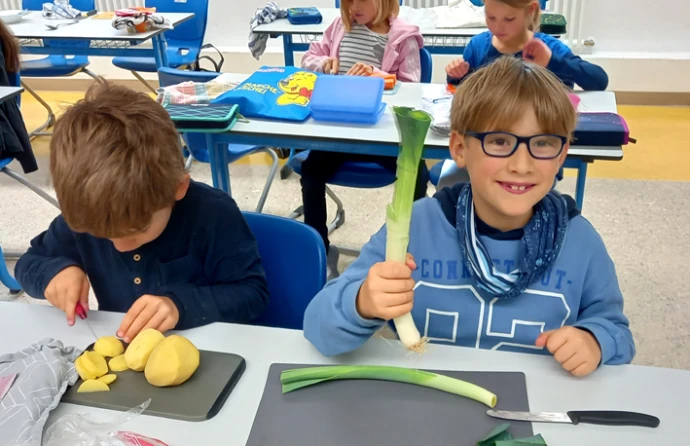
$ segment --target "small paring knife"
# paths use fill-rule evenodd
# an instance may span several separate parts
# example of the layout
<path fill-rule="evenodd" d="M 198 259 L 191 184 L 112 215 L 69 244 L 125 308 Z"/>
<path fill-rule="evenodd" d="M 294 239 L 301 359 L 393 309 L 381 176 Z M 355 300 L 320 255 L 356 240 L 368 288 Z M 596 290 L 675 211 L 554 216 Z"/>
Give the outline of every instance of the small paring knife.
<path fill-rule="evenodd" d="M 539 412 L 506 411 L 498 410 L 488 410 L 487 414 L 495 418 L 517 421 L 542 422 L 553 423 L 564 423 L 576 425 L 580 423 L 617 426 L 635 426 L 655 428 L 660 424 L 660 420 L 656 417 L 642 413 L 621 411 L 569 411 L 565 413 Z"/>
<path fill-rule="evenodd" d="M 84 321 L 88 327 L 95 339 L 98 340 L 98 337 L 93 329 L 87 320 L 87 312 L 85 308 L 83 307 L 81 303 L 77 303 L 75 310 L 75 312 L 80 319 L 84 320 Z"/>

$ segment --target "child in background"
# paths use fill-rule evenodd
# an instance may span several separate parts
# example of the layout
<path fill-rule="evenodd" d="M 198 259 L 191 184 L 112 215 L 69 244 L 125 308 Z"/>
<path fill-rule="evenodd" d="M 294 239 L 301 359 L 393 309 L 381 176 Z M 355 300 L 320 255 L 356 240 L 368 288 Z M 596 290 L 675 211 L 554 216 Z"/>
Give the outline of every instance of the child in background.
<path fill-rule="evenodd" d="M 221 191 L 191 180 L 186 172 L 178 134 L 166 110 L 147 95 L 123 87 L 94 84 L 83 99 L 66 111 L 56 124 L 50 144 L 50 170 L 62 214 L 55 219 L 47 230 L 32 240 L 30 250 L 18 260 L 15 271 L 17 279 L 27 293 L 36 298 L 43 298 L 66 313 L 69 325 L 74 324 L 76 303 L 88 308 L 89 287 L 93 286 L 100 310 L 126 313 L 116 335 L 128 343 L 144 328 L 156 328 L 162 332 L 172 329 L 186 329 L 219 321 L 244 323 L 254 320 L 265 310 L 268 300 L 268 288 L 254 236 L 233 199 Z"/>
<path fill-rule="evenodd" d="M 575 207 L 573 199 L 552 190 L 553 177 L 565 160 L 577 118 L 564 86 L 551 72 L 533 63 L 506 56 L 470 75 L 460 86 L 452 103 L 450 152 L 457 165 L 468 169 L 471 183 L 460 183 L 413 204 L 407 265 L 385 261 L 386 229 L 382 228 L 362 249 L 360 257 L 338 278 L 327 284 L 308 306 L 304 320 L 304 335 L 324 356 L 354 351 L 391 319 L 410 312 L 421 334 L 433 342 L 483 349 L 550 354 L 566 370 L 576 376 L 586 376 L 602 364 L 627 364 L 634 358 L 635 348 L 613 263 L 599 234 Z"/>
<path fill-rule="evenodd" d="M 418 28 L 398 18 L 399 0 L 343 0 L 340 7 L 341 15 L 326 30 L 321 41 L 312 43 L 302 59 L 302 68 L 328 74 L 367 76 L 375 72 L 383 72 L 396 75 L 399 82 L 419 82 L 421 75 L 420 50 L 423 46 L 423 39 Z M 328 255 L 328 278 L 338 276 L 337 267 L 338 254 L 335 249 L 331 250 L 328 238 L 326 201 L 326 183 L 347 161 L 374 162 L 393 172 L 396 170 L 396 157 L 358 155 L 319 151 L 311 151 L 302 165 L 301 182 L 305 223 L 318 231 L 324 241 Z M 414 199 L 425 197 L 429 175 L 425 162 L 421 161 Z"/>
<path fill-rule="evenodd" d="M 457 85 L 467 75 L 503 55 L 511 55 L 525 59 L 550 70 L 567 86 L 572 89 L 577 85 L 584 90 L 605 90 L 608 85 L 608 76 L 602 68 L 584 60 L 575 54 L 562 42 L 554 37 L 538 32 L 541 21 L 541 10 L 537 0 L 484 0 L 487 27 L 489 30 L 472 38 L 463 53 L 462 57 L 451 62 L 446 68 L 448 83 Z"/>

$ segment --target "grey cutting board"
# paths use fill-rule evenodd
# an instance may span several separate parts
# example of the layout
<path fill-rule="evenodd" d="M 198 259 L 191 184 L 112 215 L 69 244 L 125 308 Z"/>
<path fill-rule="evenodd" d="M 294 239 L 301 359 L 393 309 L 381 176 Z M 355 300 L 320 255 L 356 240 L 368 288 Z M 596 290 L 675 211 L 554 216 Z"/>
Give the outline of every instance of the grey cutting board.
<path fill-rule="evenodd" d="M 270 368 L 263 396 L 246 446 L 351 446 L 355 445 L 392 446 L 446 445 L 459 446 L 473 446 L 492 429 L 507 421 L 491 418 L 486 413 L 488 407 L 479 402 L 433 389 L 401 383 L 363 380 L 335 381 L 319 384 L 283 395 L 281 391 L 280 374 L 282 370 L 309 366 L 293 364 L 273 364 Z M 490 372 L 434 371 L 452 377 L 466 380 L 491 390 L 499 397 L 496 409 L 511 410 L 529 410 L 524 373 L 518 372 Z M 533 436 L 532 423 L 512 422 L 509 431 L 516 438 Z"/>
<path fill-rule="evenodd" d="M 122 411 L 127 411 L 141 404 L 151 397 L 151 403 L 143 414 L 187 421 L 203 421 L 211 418 L 217 414 L 245 369 L 245 360 L 240 355 L 200 350 L 200 365 L 192 377 L 180 386 L 161 388 L 152 386 L 146 381 L 144 373 L 130 370 L 122 372 L 109 372 L 117 375 L 116 381 L 110 385 L 110 392 L 77 393 L 78 388 L 83 381 L 81 379 L 63 395 L 62 402 Z"/>

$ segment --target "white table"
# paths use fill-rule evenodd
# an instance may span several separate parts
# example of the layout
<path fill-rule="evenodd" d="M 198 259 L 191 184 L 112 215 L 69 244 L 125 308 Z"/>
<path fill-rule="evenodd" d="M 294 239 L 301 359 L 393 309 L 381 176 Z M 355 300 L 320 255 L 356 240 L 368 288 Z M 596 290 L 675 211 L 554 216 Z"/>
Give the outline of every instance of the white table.
<path fill-rule="evenodd" d="M 662 420 L 657 429 L 586 425 L 534 424 L 534 431 L 542 434 L 550 446 L 596 446 L 621 445 L 632 446 L 681 445 L 687 438 L 686 416 L 690 411 L 690 371 L 636 366 L 605 366 L 584 379 L 572 378 L 551 358 L 538 355 L 499 352 L 438 345 L 432 345 L 423 357 L 410 357 L 395 343 L 374 338 L 357 352 L 331 359 L 323 357 L 304 339 L 301 331 L 218 323 L 182 333 L 201 349 L 234 353 L 243 356 L 248 364 L 246 370 L 218 415 L 209 421 L 197 423 L 176 421 L 158 417 L 140 416 L 126 425 L 126 429 L 161 439 L 173 446 L 221 445 L 225 446 L 244 445 L 248 437 L 262 394 L 269 367 L 272 363 L 355 364 L 376 364 L 446 370 L 523 371 L 526 377 L 530 409 L 534 411 L 564 411 L 579 409 L 630 410 L 653 414 Z M 85 323 L 78 321 L 74 327 L 67 327 L 64 314 L 55 308 L 16 303 L 0 303 L 0 353 L 14 352 L 48 336 L 82 349 L 94 341 Z M 122 318 L 121 314 L 90 311 L 88 320 L 98 335 L 113 335 Z M 49 422 L 69 413 L 88 413 L 109 418 L 116 413 L 90 407 L 61 404 L 51 415 Z"/>
<path fill-rule="evenodd" d="M 101 19 L 93 17 L 82 19 L 78 23 L 61 27 L 56 30 L 51 30 L 46 27 L 46 23 L 53 24 L 66 23 L 70 20 L 50 20 L 42 17 L 41 12 L 37 11 L 32 11 L 22 18 L 19 23 L 9 25 L 10 29 L 18 39 L 24 53 L 31 54 L 66 54 L 65 46 L 53 47 L 43 45 L 43 39 L 68 40 L 91 40 L 90 45 L 86 46 L 73 46 L 67 51 L 71 55 L 150 57 L 152 50 L 132 48 L 151 38 L 153 42 L 153 54 L 159 66 L 167 66 L 166 45 L 165 41 L 162 37 L 166 29 L 156 29 L 142 33 L 129 34 L 126 29 L 118 30 L 112 27 L 110 19 Z M 194 17 L 194 13 L 160 13 L 169 20 L 173 26 L 177 26 Z"/>
<path fill-rule="evenodd" d="M 0 86 L 0 103 L 2 103 L 9 99 L 21 94 L 25 90 L 21 87 L 14 87 Z"/>
<path fill-rule="evenodd" d="M 294 42 L 294 36 L 320 36 L 340 14 L 340 10 L 336 8 L 318 8 L 323 18 L 321 24 L 295 25 L 291 24 L 287 19 L 279 19 L 269 23 L 257 26 L 253 31 L 258 34 L 268 34 L 274 37 L 282 34 L 284 50 L 285 65 L 294 65 L 294 52 L 308 50 L 309 43 L 302 42 Z M 487 27 L 477 28 L 419 28 L 425 40 L 425 47 L 433 54 L 462 54 L 465 44 L 465 40 L 486 31 Z"/>
<path fill-rule="evenodd" d="M 241 144 L 311 150 L 335 151 L 364 154 L 397 156 L 399 141 L 399 136 L 392 112 L 392 106 L 422 107 L 422 96 L 440 94 L 447 86 L 439 84 L 402 83 L 396 94 L 382 96 L 389 107 L 376 125 L 359 125 L 324 122 L 310 119 L 302 123 L 251 118 L 248 122 L 238 122 L 229 133 L 206 135 L 209 142 L 212 175 L 214 186 L 230 193 L 230 183 L 226 155 L 225 144 Z M 583 202 L 588 163 L 598 160 L 619 160 L 623 158 L 622 147 L 575 146 L 570 147 L 565 167 L 578 169 L 578 176 L 575 199 L 581 210 Z M 579 110 L 591 112 L 617 112 L 615 93 L 608 92 L 577 92 L 581 99 Z M 424 157 L 428 159 L 449 159 L 449 138 L 429 130 L 425 142 L 426 147 Z M 240 82 L 246 79 L 247 74 L 226 74 L 229 80 Z"/>

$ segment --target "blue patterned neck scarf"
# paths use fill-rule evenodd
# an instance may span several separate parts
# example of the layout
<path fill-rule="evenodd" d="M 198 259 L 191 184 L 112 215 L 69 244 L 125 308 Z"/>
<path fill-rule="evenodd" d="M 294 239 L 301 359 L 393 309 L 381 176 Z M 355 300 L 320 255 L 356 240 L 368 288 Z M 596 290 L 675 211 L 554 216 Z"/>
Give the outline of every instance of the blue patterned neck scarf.
<path fill-rule="evenodd" d="M 521 240 L 526 252 L 520 264 L 512 271 L 508 273 L 501 272 L 494 266 L 490 255 L 481 240 L 477 232 L 471 187 L 468 182 L 461 190 L 457 207 L 457 229 L 462 232 L 464 259 L 466 266 L 476 281 L 478 287 L 494 297 L 505 299 L 521 295 L 528 286 L 536 281 L 549 269 L 560 253 L 567 229 L 569 218 L 566 200 L 554 189 L 535 206 L 533 216 L 524 228 L 524 234 Z"/>

